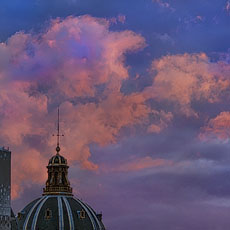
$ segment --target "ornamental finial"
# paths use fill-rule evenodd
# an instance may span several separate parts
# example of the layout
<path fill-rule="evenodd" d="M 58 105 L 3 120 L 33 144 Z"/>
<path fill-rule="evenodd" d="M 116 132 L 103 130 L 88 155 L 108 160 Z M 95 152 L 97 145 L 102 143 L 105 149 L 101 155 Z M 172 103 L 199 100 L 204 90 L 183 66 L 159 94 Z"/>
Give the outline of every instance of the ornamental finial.
<path fill-rule="evenodd" d="M 57 129 L 57 136 L 56 134 L 57 138 L 57 146 L 56 149 L 58 155 L 60 151 L 60 137 L 65 135 L 61 134 L 60 133 L 60 110 L 58 105 L 58 114 Z"/>

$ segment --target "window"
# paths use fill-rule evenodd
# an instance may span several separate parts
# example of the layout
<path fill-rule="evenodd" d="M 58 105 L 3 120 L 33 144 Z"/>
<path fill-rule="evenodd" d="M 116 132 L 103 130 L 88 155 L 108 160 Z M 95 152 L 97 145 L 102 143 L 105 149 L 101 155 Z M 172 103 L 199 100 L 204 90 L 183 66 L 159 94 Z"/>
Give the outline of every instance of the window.
<path fill-rule="evenodd" d="M 66 177 L 64 172 L 62 172 L 62 184 L 64 185 L 68 184 L 67 183 Z"/>
<path fill-rule="evenodd" d="M 97 217 L 99 221 L 102 221 L 102 213 L 98 213 L 100 214 L 96 214 Z"/>
<path fill-rule="evenodd" d="M 46 208 L 45 215 L 45 219 L 51 219 L 52 215 L 52 211 L 48 208 L 47 210 Z"/>
<path fill-rule="evenodd" d="M 85 211 L 82 209 L 80 212 L 80 219 L 84 219 L 86 216 Z"/>
<path fill-rule="evenodd" d="M 55 172 L 54 178 L 55 184 L 56 185 L 58 185 L 58 172 Z"/>
<path fill-rule="evenodd" d="M 83 219 L 86 218 L 86 215 L 84 210 L 82 209 L 81 211 L 77 211 L 77 214 L 79 219 Z"/>
<path fill-rule="evenodd" d="M 19 211 L 18 216 L 19 221 L 21 218 L 22 220 L 22 215 Z"/>

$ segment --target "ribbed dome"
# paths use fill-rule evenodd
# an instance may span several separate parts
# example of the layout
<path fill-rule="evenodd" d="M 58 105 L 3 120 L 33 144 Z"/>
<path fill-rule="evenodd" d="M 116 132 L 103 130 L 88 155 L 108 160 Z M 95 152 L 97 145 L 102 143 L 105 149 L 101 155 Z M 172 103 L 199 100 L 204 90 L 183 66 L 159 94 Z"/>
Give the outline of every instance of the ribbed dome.
<path fill-rule="evenodd" d="M 56 154 L 49 160 L 47 168 L 48 177 L 43 192 L 43 196 L 31 202 L 19 213 L 17 218 L 19 227 L 19 230 L 105 230 L 102 220 L 102 214 L 98 214 L 87 204 L 73 197 L 72 188 L 68 179 L 68 169 L 67 160 L 59 154 L 60 150 L 59 143 L 59 108 L 58 110 L 58 132 L 57 136 L 58 138 L 56 150 Z"/>
<path fill-rule="evenodd" d="M 97 214 L 88 204 L 84 203 L 78 199 L 74 198 L 70 196 L 56 196 L 52 195 L 50 196 L 44 196 L 33 201 L 24 208 L 18 216 L 19 228 L 21 230 L 105 230 L 104 226 L 101 220 L 102 216 L 101 214 Z"/>
<path fill-rule="evenodd" d="M 52 157 L 49 161 L 49 166 L 54 165 L 67 165 L 67 161 L 64 157 L 59 154 L 56 154 L 56 155 Z"/>
<path fill-rule="evenodd" d="M 68 179 L 68 170 L 69 166 L 67 165 L 67 161 L 64 157 L 60 155 L 58 151 L 57 150 L 57 154 L 55 155 L 50 159 L 47 167 L 48 171 L 48 178 L 46 182 L 46 186 L 43 190 L 43 195 L 72 195 L 72 188 L 70 187 L 70 183 Z M 57 147 L 59 151 L 60 151 L 60 147 Z"/>
<path fill-rule="evenodd" d="M 45 187 L 43 190 L 43 196 L 35 200 L 30 203 L 19 213 L 17 218 L 18 222 L 19 230 L 106 230 L 102 222 L 102 214 L 97 214 L 88 204 L 84 203 L 78 199 L 74 198 L 72 192 L 68 178 L 68 168 L 67 161 L 64 157 L 59 154 L 57 150 L 57 154 L 52 157 L 49 161 L 47 168 L 48 176 Z"/>

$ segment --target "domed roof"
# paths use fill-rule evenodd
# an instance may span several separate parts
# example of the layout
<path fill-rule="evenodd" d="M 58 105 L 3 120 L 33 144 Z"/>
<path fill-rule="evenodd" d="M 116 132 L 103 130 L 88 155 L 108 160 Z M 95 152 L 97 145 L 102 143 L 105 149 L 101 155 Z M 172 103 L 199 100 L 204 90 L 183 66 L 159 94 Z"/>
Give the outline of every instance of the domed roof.
<path fill-rule="evenodd" d="M 74 198 L 72 192 L 68 178 L 68 168 L 67 161 L 64 157 L 59 154 L 60 150 L 59 143 L 59 109 L 58 112 L 58 138 L 56 150 L 57 153 L 50 159 L 47 167 L 48 175 L 45 188 L 43 190 L 43 196 L 33 201 L 26 206 L 17 216 L 18 224 L 20 230 L 106 230 L 102 222 L 102 214 L 97 214 L 88 204 L 84 203 L 78 199 Z"/>
<path fill-rule="evenodd" d="M 48 171 L 48 178 L 46 182 L 46 186 L 43 190 L 43 196 L 33 201 L 26 206 L 17 216 L 18 224 L 20 230 L 106 230 L 102 222 L 102 214 L 98 214 L 87 204 L 78 199 L 73 197 L 72 190 L 68 178 L 68 169 L 67 160 L 58 153 L 50 159 L 47 167 Z"/>
<path fill-rule="evenodd" d="M 102 215 L 95 212 L 88 204 L 84 203 L 78 199 L 70 196 L 65 196 L 57 195 L 59 196 L 52 195 L 48 195 L 37 199 L 28 204 L 21 212 L 18 216 L 19 229 L 26 230 L 89 230 L 106 230 L 101 220 Z"/>
<path fill-rule="evenodd" d="M 57 165 L 67 165 L 67 161 L 64 157 L 59 154 L 56 154 L 56 155 L 52 157 L 49 161 L 48 167 L 49 166 L 54 165 L 52 166 Z"/>

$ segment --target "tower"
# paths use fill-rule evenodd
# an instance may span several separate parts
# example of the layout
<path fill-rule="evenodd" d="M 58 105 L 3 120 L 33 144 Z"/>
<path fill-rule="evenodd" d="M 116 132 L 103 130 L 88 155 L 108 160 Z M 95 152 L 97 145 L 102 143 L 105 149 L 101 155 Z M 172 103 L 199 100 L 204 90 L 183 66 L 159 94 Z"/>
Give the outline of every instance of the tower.
<path fill-rule="evenodd" d="M 72 191 L 68 177 L 68 167 L 67 161 L 60 153 L 61 148 L 59 142 L 60 135 L 59 130 L 59 109 L 58 111 L 58 125 L 56 154 L 49 160 L 47 168 L 48 176 L 45 187 L 43 191 L 42 197 L 38 198 L 31 202 L 19 213 L 17 218 L 19 230 L 89 230 L 106 230 L 102 222 L 102 214 L 97 214 L 88 204 L 73 196 Z"/>
<path fill-rule="evenodd" d="M 0 230 L 10 230 L 11 228 L 11 222 L 10 224 L 11 218 L 11 152 L 3 147 L 1 148 L 0 149 Z"/>
<path fill-rule="evenodd" d="M 67 165 L 67 161 L 64 157 L 59 154 L 60 148 L 56 148 L 57 152 L 57 154 L 50 159 L 47 167 L 48 171 L 48 178 L 46 182 L 46 186 L 43 190 L 43 195 L 57 195 L 59 194 L 72 196 L 72 188 L 70 187 L 70 183 L 68 179 L 68 170 L 69 166 Z"/>
<path fill-rule="evenodd" d="M 59 195 L 57 194 L 73 196 L 72 195 L 72 188 L 70 187 L 70 183 L 68 179 L 68 170 L 69 166 L 67 165 L 67 161 L 64 157 L 59 154 L 60 150 L 60 136 L 64 136 L 65 135 L 60 135 L 59 114 L 59 107 L 58 109 L 58 116 L 57 135 L 57 140 L 56 155 L 52 157 L 49 161 L 47 168 L 48 170 L 48 178 L 46 182 L 46 186 L 43 190 L 43 195 Z"/>

